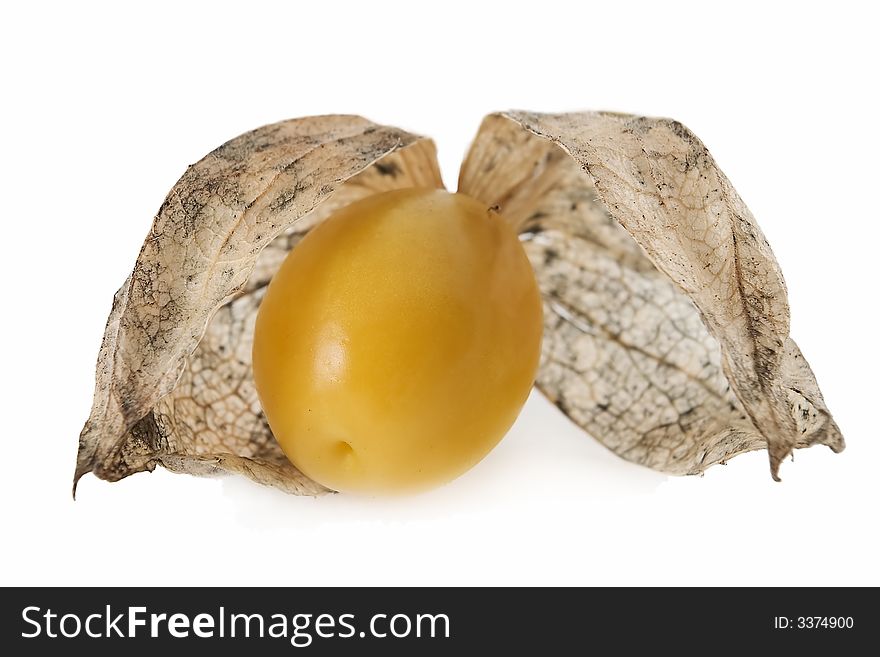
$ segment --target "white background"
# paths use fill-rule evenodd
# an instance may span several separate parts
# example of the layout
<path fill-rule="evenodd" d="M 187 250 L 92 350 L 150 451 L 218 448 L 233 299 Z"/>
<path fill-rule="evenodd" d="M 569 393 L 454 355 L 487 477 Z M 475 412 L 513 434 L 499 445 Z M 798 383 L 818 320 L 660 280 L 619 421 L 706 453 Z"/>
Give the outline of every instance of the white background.
<path fill-rule="evenodd" d="M 145 3 L 137 10 L 124 3 L 4 3 L 0 20 L 3 215 L 0 236 L 3 297 L 0 431 L 3 441 L 0 584 L 502 584 L 880 584 L 878 564 L 877 297 L 877 22 L 865 2 L 758 4 L 582 2 L 345 3 Z M 84 477 L 75 504 L 69 495 L 77 438 L 91 404 L 95 358 L 113 293 L 126 277 L 162 198 L 187 165 L 227 139 L 261 124 L 308 114 L 352 112 L 435 137 L 447 183 L 454 186 L 459 162 L 484 113 L 507 108 L 542 110 L 606 109 L 679 118 L 703 139 L 759 220 L 785 272 L 793 311 L 792 334 L 806 353 L 849 444 L 839 457 L 822 447 L 800 452 L 782 467 L 783 484 L 771 482 L 765 453 L 748 454 L 699 478 L 670 478 L 621 461 L 567 423 L 551 405 L 533 395 L 514 430 L 482 464 L 443 490 L 405 499 L 295 498 L 237 479 L 196 479 L 159 470 L 112 484 Z"/>

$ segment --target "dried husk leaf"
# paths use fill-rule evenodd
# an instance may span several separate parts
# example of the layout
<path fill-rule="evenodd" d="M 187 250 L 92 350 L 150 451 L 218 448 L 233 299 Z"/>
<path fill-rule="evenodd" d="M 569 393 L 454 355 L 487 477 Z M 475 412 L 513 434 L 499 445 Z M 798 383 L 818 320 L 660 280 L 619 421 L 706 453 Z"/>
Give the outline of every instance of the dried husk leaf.
<path fill-rule="evenodd" d="M 789 307 L 781 271 L 754 218 L 698 138 L 676 121 L 606 113 L 543 114 L 512 112 L 486 117 L 461 170 L 459 190 L 497 207 L 516 227 L 533 262 L 545 302 L 545 338 L 537 385 L 565 414 L 621 457 L 674 474 L 694 474 L 744 451 L 767 447 L 772 476 L 778 479 L 779 464 L 796 447 L 824 444 L 839 452 L 845 443 L 826 406 L 812 372 L 789 334 Z"/>
<path fill-rule="evenodd" d="M 291 466 L 273 438 L 260 409 L 252 379 L 250 354 L 256 309 L 273 272 L 296 242 L 335 208 L 377 191 L 414 186 L 442 187 L 433 142 L 395 128 L 377 125 L 357 116 L 325 116 L 291 120 L 263 127 L 231 140 L 188 168 L 162 204 L 132 272 L 115 297 L 99 355 L 93 408 L 80 437 L 74 485 L 86 472 L 111 481 L 161 465 L 175 471 L 196 474 L 235 472 L 294 494 L 318 494 L 326 490 Z"/>
<path fill-rule="evenodd" d="M 824 443 L 839 452 L 844 445 L 807 363 L 788 334 L 788 304 L 779 267 L 751 215 L 700 141 L 674 121 L 598 113 L 543 115 L 519 112 L 487 116 L 461 171 L 460 190 L 497 207 L 520 230 L 545 298 L 546 332 L 538 386 L 570 418 L 624 458 L 674 474 L 695 473 L 744 451 L 768 447 L 774 478 L 781 460 L 794 448 Z M 297 471 L 281 453 L 261 413 L 252 381 L 250 354 L 256 308 L 275 269 L 303 235 L 335 209 L 368 194 L 406 186 L 442 187 L 433 142 L 350 115 L 297 119 L 264 127 L 232 140 L 189 168 L 163 203 L 131 275 L 115 297 L 99 357 L 94 407 L 81 435 L 75 482 L 88 471 L 111 481 L 160 465 L 191 474 L 235 472 L 295 494 L 318 494 L 326 490 Z"/>

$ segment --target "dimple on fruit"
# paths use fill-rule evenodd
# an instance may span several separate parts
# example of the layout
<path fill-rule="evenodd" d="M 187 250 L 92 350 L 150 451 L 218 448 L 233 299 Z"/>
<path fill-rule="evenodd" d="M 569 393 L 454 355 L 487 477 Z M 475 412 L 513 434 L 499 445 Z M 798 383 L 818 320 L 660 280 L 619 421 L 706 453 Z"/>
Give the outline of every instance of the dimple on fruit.
<path fill-rule="evenodd" d="M 468 196 L 432 189 L 405 189 L 378 194 L 349 205 L 312 230 L 289 254 L 270 284 L 257 316 L 253 353 L 254 380 L 270 426 L 286 455 L 305 474 L 329 488 L 340 491 L 385 492 L 421 489 L 453 479 L 483 458 L 507 432 L 530 392 L 539 358 L 542 327 L 541 301 L 533 271 L 514 230 L 494 211 Z"/>
<path fill-rule="evenodd" d="M 284 120 L 237 136 L 188 167 L 162 203 L 129 277 L 116 294 L 99 354 L 93 407 L 80 435 L 74 484 L 87 472 L 112 481 L 159 466 L 199 476 L 233 472 L 293 494 L 319 495 L 330 490 L 376 492 L 415 490 L 448 481 L 478 462 L 508 430 L 535 379 L 535 387 L 571 421 L 622 459 L 673 475 L 696 474 L 750 450 L 767 449 L 772 478 L 793 450 L 822 444 L 839 453 L 846 446 L 804 355 L 789 334 L 789 305 L 782 273 L 754 217 L 700 140 L 678 121 L 605 112 L 548 114 L 510 110 L 485 117 L 462 164 L 456 195 L 445 192 L 432 140 L 349 114 Z M 539 435 L 532 444 L 540 450 L 553 436 Z"/>

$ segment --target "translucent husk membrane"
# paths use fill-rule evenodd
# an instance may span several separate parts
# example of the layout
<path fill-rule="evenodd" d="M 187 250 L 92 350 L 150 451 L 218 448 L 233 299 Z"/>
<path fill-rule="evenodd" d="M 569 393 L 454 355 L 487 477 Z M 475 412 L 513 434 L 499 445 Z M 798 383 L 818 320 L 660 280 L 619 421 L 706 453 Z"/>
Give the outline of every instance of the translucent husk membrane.
<path fill-rule="evenodd" d="M 621 457 L 672 474 L 695 474 L 745 451 L 768 448 L 772 477 L 791 450 L 822 443 L 839 452 L 845 446 L 807 363 L 789 334 L 789 307 L 780 268 L 753 217 L 701 142 L 677 121 L 604 113 L 541 114 L 508 111 L 486 117 L 462 167 L 458 190 L 497 208 L 519 230 L 545 300 L 545 336 L 537 386 L 568 417 Z M 111 482 L 160 464 L 175 471 L 201 475 L 231 471 L 296 494 L 318 494 L 327 490 L 298 472 L 283 455 L 264 420 L 253 385 L 250 360 L 253 325 L 259 302 L 273 272 L 301 237 L 335 209 L 374 192 L 413 186 L 442 187 L 432 141 L 354 116 L 324 116 L 290 120 L 260 128 L 229 141 L 186 170 L 162 204 L 132 272 L 115 297 L 99 355 L 93 409 L 80 436 L 75 482 L 88 471 Z"/>

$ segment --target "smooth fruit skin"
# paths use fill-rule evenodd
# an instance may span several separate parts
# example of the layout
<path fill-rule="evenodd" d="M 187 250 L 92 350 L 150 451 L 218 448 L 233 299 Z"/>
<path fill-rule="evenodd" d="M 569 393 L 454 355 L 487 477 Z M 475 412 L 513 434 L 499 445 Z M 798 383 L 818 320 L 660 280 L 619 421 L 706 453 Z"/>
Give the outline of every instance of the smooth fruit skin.
<path fill-rule="evenodd" d="M 539 359 L 542 330 L 542 305 L 534 273 L 514 231 L 493 211 L 468 196 L 430 189 L 408 189 L 378 194 L 345 207 L 314 229 L 293 249 L 271 281 L 256 320 L 253 361 L 256 388 L 271 429 L 288 458 L 305 474 L 333 490 L 377 494 L 425 489 L 452 480 L 480 461 L 502 438 L 516 418 L 532 387 Z"/>

